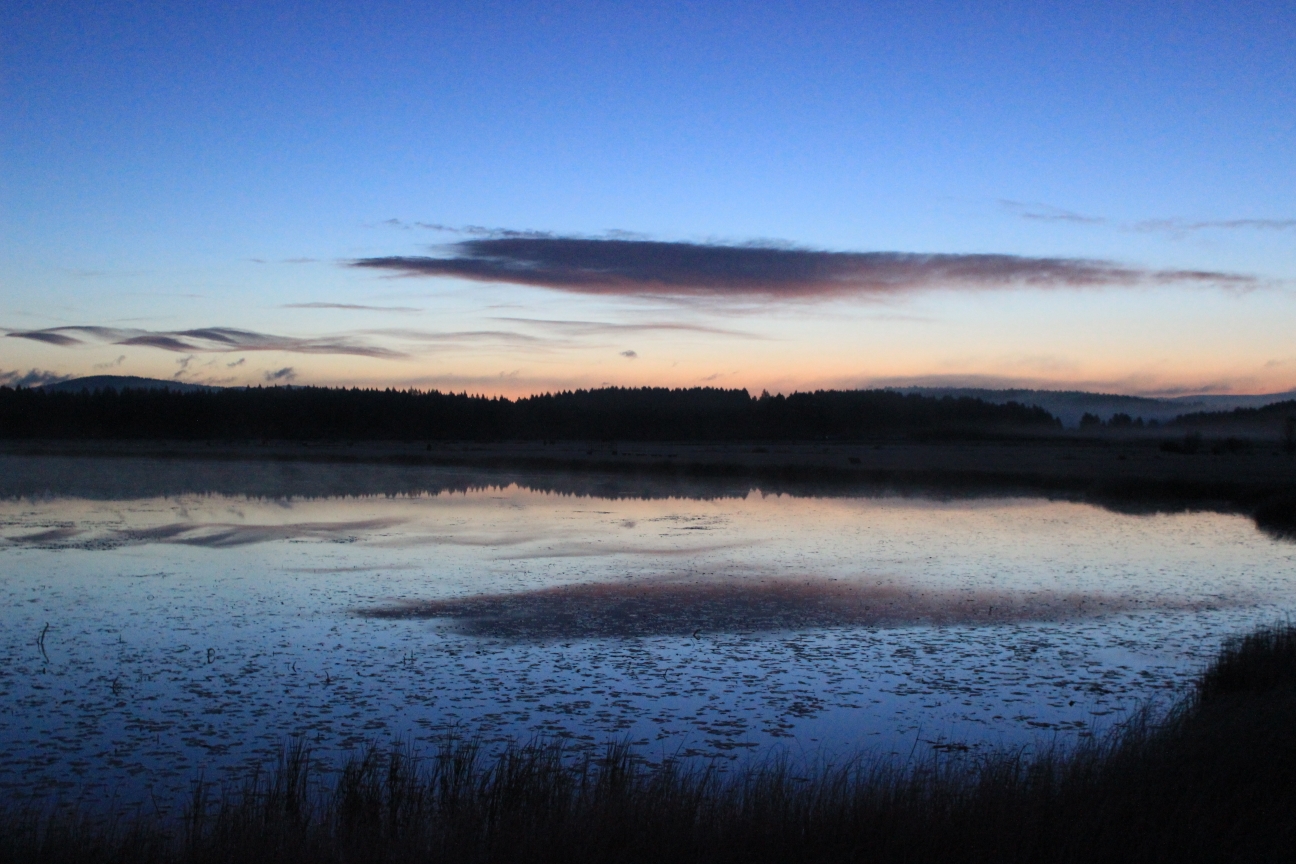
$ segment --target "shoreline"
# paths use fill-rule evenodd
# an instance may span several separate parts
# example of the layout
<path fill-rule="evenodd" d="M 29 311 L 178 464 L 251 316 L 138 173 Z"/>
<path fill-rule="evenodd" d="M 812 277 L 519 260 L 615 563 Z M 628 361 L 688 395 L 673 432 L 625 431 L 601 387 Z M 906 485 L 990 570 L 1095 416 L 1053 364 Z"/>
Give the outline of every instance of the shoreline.
<path fill-rule="evenodd" d="M 29 441 L 0 443 L 0 459 L 13 460 L 16 467 L 0 485 L 0 495 L 66 494 L 89 482 L 85 466 L 99 460 L 144 459 L 159 467 L 137 484 L 139 494 L 201 491 L 283 496 L 329 494 L 349 484 L 374 493 L 396 494 L 445 484 L 444 472 L 461 473 L 458 484 L 511 482 L 570 494 L 707 497 L 744 494 L 754 487 L 768 493 L 801 495 L 900 494 L 951 496 L 1016 495 L 1058 497 L 1129 512 L 1199 509 L 1250 515 L 1281 532 L 1296 531 L 1296 458 L 1272 444 L 1192 453 L 1166 452 L 1160 439 L 1146 436 L 912 443 L 892 440 L 790 444 L 738 443 L 436 442 L 315 442 L 244 444 L 155 441 Z M 23 461 L 76 460 L 81 469 L 21 471 Z M 318 466 L 331 480 L 321 486 L 299 469 Z"/>

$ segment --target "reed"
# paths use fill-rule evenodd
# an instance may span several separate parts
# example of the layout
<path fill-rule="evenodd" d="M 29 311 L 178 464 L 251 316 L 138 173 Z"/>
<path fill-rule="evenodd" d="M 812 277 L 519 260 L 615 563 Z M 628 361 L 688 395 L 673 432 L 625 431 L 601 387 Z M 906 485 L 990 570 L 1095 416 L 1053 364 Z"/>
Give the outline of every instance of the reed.
<path fill-rule="evenodd" d="M 0 859 L 11 861 L 217 864 L 221 862 L 633 862 L 934 861 L 977 862 L 1282 860 L 1296 842 L 1296 628 L 1289 623 L 1256 631 L 1225 646 L 1192 693 L 1164 717 L 1142 713 L 1104 737 L 1030 756 L 1015 750 L 984 756 L 939 754 L 905 767 L 864 757 L 807 771 L 783 758 L 742 771 L 723 772 L 681 763 L 647 766 L 628 745 L 612 743 L 596 756 L 575 758 L 558 743 L 521 744 L 489 758 L 473 739 L 448 739 L 424 756 L 405 746 L 368 749 L 327 775 L 318 769 L 302 739 L 292 739 L 272 769 L 252 774 L 213 797 L 211 784 L 198 783 L 179 826 L 144 819 L 96 821 L 85 817 L 10 810 L 0 823 Z"/>

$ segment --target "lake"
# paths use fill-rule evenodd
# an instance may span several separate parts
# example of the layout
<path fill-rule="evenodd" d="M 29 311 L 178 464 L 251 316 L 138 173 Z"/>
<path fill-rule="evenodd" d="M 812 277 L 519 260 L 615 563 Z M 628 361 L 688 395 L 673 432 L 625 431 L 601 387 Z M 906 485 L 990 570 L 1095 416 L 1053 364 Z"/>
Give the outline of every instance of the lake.
<path fill-rule="evenodd" d="M 1225 638 L 1296 612 L 1296 545 L 1260 533 L 1248 517 L 1214 512 L 1120 513 L 1073 501 L 1002 496 L 991 489 L 936 499 L 893 489 L 776 490 L 738 481 L 673 480 L 362 465 L 0 456 L 0 785 L 8 797 L 34 795 L 168 813 L 200 774 L 210 779 L 272 759 L 289 736 L 304 735 L 326 761 L 371 742 L 404 741 L 426 750 L 450 733 L 479 738 L 490 747 L 512 740 L 563 739 L 575 750 L 629 739 L 650 762 L 673 757 L 735 764 L 780 754 L 806 760 L 841 760 L 862 751 L 888 758 L 1063 743 L 1110 727 L 1143 704 L 1165 705 L 1182 693 Z"/>

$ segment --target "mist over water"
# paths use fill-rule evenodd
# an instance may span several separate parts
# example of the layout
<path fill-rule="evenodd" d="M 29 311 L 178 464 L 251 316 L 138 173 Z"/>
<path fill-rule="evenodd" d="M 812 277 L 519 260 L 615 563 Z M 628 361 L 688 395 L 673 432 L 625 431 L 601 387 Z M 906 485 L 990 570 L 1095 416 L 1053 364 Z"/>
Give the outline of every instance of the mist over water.
<path fill-rule="evenodd" d="M 1266 537 L 1245 517 L 1215 513 L 1119 514 L 1084 504 L 985 494 L 940 500 L 896 495 L 783 496 L 726 480 L 713 485 L 557 476 L 520 485 L 516 474 L 363 466 L 190 465 L 139 460 L 6 459 L 8 486 L 0 486 L 0 789 L 127 805 L 179 801 L 195 775 L 267 760 L 288 735 L 305 734 L 322 756 L 393 737 L 424 745 L 454 729 L 493 742 L 547 735 L 589 748 L 611 738 L 634 740 L 646 758 L 758 758 L 781 749 L 799 757 L 842 757 L 863 748 L 901 758 L 934 746 L 1030 745 L 1090 733 L 1146 701 L 1172 699 L 1228 635 L 1296 611 L 1296 546 Z"/>

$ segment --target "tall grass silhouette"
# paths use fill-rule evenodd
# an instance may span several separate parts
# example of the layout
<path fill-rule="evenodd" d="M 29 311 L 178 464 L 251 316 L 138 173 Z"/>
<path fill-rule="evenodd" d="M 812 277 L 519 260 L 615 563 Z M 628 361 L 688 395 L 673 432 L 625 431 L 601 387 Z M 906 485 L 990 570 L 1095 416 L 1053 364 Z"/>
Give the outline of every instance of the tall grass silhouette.
<path fill-rule="evenodd" d="M 0 824 L 0 859 L 16 862 L 386 862 L 573 862 L 994 861 L 998 862 L 1283 860 L 1296 843 L 1296 628 L 1289 623 L 1261 629 L 1227 644 L 1192 692 L 1164 717 L 1143 712 L 1103 737 L 1037 754 L 1008 750 L 985 756 L 936 754 L 906 766 L 864 758 L 807 770 L 783 758 L 728 773 L 676 762 L 648 766 L 625 744 L 610 743 L 599 755 L 575 758 L 558 743 L 518 745 L 490 757 L 473 740 L 449 739 L 425 757 L 404 746 L 360 752 L 336 771 L 322 772 L 300 738 L 286 745 L 277 765 L 217 790 L 199 782 L 181 820 L 111 819 L 10 809 Z"/>

